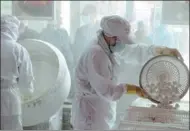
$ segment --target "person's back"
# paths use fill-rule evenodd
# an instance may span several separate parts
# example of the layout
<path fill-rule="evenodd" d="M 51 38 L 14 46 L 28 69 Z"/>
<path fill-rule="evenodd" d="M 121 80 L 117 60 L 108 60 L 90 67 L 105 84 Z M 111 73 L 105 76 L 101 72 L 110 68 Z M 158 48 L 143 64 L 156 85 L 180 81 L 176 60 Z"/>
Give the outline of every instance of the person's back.
<path fill-rule="evenodd" d="M 101 58 L 105 63 L 105 65 L 110 64 L 110 68 L 111 70 L 112 66 L 107 55 L 98 43 L 98 39 L 94 39 L 86 49 L 83 53 L 82 53 L 77 65 L 75 74 L 76 76 L 76 90 L 75 97 L 76 97 L 83 100 L 89 104 L 86 105 L 88 109 L 81 108 L 80 110 L 78 106 L 76 109 L 78 109 L 85 113 L 84 116 L 86 116 L 86 119 L 76 115 L 79 115 L 77 114 L 71 114 L 75 117 L 71 118 L 76 120 L 72 120 L 72 124 L 74 124 L 76 129 L 84 129 L 82 128 L 89 129 L 108 129 L 112 128 L 114 120 L 115 120 L 115 116 L 113 112 L 116 110 L 116 101 L 110 101 L 109 99 L 102 97 L 102 94 L 99 94 L 100 92 L 93 88 L 95 86 L 95 82 L 97 87 L 98 85 L 97 81 L 91 82 L 93 75 L 97 75 L 94 70 L 92 69 L 97 67 L 93 67 L 91 62 L 94 61 L 94 56 L 99 56 L 95 58 L 97 62 L 101 61 L 99 58 Z M 98 72 L 108 79 L 112 79 L 112 74 L 105 74 L 102 72 Z M 94 102 L 98 104 L 98 106 L 94 105 Z M 95 76 L 94 79 L 96 79 L 96 77 L 102 77 L 100 76 Z M 103 92 L 100 93 L 104 92 L 104 89 L 99 89 Z M 80 123 L 75 122 L 80 120 Z M 91 104 L 91 99 L 93 102 L 93 104 Z M 72 103 L 75 104 L 76 100 Z M 90 72 L 94 72 L 94 73 L 91 74 Z M 99 65 L 98 62 L 97 66 Z M 97 58 L 99 59 L 98 61 Z"/>
<path fill-rule="evenodd" d="M 76 78 L 77 83 L 78 83 L 77 85 L 82 82 L 87 83 L 88 85 L 88 80 L 87 80 L 88 78 L 87 73 L 88 75 L 87 70 L 88 68 L 86 62 L 87 64 L 88 57 L 93 50 L 93 48 L 91 48 L 95 45 L 91 45 L 92 46 L 89 46 L 85 49 L 87 50 L 84 50 L 80 57 L 78 62 L 76 66 L 75 72 Z M 82 88 L 81 90 L 79 85 L 79 88 L 77 88 L 77 92 L 79 92 L 83 90 Z M 87 93 L 91 93 L 91 91 L 86 88 L 87 89 L 83 89 L 89 92 Z M 81 76 L 82 78 L 80 79 L 77 77 Z M 92 42 L 90 43 L 92 44 Z M 82 72 L 84 73 L 81 73 Z"/>
<path fill-rule="evenodd" d="M 22 89 L 22 93 L 27 93 L 28 96 L 33 90 L 32 82 L 34 78 L 33 79 L 33 75 L 31 63 L 28 52 L 27 53 L 26 49 L 17 43 L 16 43 L 19 33 L 18 26 L 19 28 L 19 21 L 15 17 L 9 16 L 5 16 L 1 17 L 1 104 L 2 102 L 1 109 L 1 129 L 11 129 L 13 130 L 22 129 L 21 112 L 21 102 L 20 89 Z"/>
<path fill-rule="evenodd" d="M 8 40 L 7 39 L 5 43 L 5 39 L 1 39 L 1 78 L 9 80 L 14 83 L 18 83 L 16 82 L 16 78 L 20 77 L 19 76 L 18 69 L 17 67 L 19 67 L 20 63 L 17 62 L 21 59 L 18 57 L 20 54 L 21 46 L 14 43 L 14 44 Z M 2 38 L 2 35 L 1 36 Z"/>

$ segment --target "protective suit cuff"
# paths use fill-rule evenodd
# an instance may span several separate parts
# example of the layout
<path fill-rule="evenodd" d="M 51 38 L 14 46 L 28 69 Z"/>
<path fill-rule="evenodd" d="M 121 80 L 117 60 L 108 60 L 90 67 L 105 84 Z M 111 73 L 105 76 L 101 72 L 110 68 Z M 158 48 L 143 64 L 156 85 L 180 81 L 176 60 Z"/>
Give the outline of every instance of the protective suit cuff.
<path fill-rule="evenodd" d="M 123 94 L 126 94 L 127 93 L 127 89 L 126 84 L 121 84 L 121 86 L 123 90 Z"/>

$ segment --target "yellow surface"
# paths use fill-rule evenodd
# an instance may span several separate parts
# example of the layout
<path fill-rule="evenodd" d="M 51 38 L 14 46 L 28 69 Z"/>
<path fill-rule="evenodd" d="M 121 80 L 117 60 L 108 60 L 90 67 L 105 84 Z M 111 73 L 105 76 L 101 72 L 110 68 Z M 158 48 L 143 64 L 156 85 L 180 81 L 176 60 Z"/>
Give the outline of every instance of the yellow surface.
<path fill-rule="evenodd" d="M 128 85 L 127 83 L 126 87 L 127 91 L 127 94 L 136 94 L 136 86 L 132 85 Z"/>

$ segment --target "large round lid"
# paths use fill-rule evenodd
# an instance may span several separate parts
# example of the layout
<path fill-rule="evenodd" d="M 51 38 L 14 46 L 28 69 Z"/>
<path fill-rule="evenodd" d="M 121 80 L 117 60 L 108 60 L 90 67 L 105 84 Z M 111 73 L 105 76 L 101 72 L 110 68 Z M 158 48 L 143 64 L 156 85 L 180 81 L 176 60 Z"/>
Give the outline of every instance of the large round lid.
<path fill-rule="evenodd" d="M 170 56 L 161 55 L 153 58 L 148 61 L 144 66 L 141 71 L 140 78 L 140 85 L 146 92 L 153 102 L 165 104 L 167 103 L 170 104 L 179 101 L 187 92 L 189 88 L 189 71 L 187 67 L 182 61 L 177 58 Z"/>
<path fill-rule="evenodd" d="M 55 114 L 63 104 L 66 99 L 68 96 L 70 89 L 71 81 L 69 71 L 64 57 L 60 51 L 49 43 L 38 40 L 28 39 L 26 40 L 20 41 L 19 43 L 24 46 L 27 50 L 29 52 L 32 63 L 34 76 L 35 77 L 34 86 L 35 89 L 33 95 L 29 97 L 22 94 L 23 116 L 23 126 L 30 126 L 38 124 L 43 122 L 49 120 L 49 118 Z"/>

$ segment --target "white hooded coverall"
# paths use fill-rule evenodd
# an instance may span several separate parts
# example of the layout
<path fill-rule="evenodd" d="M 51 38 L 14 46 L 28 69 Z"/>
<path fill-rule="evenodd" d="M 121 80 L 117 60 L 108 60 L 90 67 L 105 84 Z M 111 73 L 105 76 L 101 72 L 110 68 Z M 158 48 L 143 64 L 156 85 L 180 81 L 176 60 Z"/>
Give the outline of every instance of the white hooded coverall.
<path fill-rule="evenodd" d="M 126 90 L 125 88 L 125 84 L 120 84 L 118 86 L 116 82 L 114 82 L 115 76 L 116 63 L 115 62 L 114 55 L 110 53 L 108 46 L 101 33 L 100 33 L 96 39 L 92 42 L 90 46 L 83 54 L 80 59 L 76 69 L 76 78 L 77 86 L 74 102 L 73 100 L 72 115 L 71 122 L 75 130 L 106 130 L 113 129 L 116 119 L 116 101 L 124 94 Z M 141 46 L 143 47 L 137 46 L 131 46 L 129 53 L 124 55 L 129 56 L 134 54 L 132 58 L 129 57 L 125 58 L 130 60 L 134 59 L 138 59 L 144 62 L 153 56 L 153 50 L 154 50 L 153 46 Z M 133 75 L 131 74 L 125 74 L 128 75 Z"/>
<path fill-rule="evenodd" d="M 33 92 L 33 86 L 32 81 L 34 81 L 31 61 L 28 53 L 26 49 L 21 46 L 20 44 L 16 43 L 19 33 L 19 27 L 20 23 L 18 19 L 15 17 L 7 15 L 3 15 L 5 16 L 1 16 L 1 130 L 22 130 L 21 103 L 21 95 L 20 88 L 22 92 L 22 93 L 26 93 L 29 94 Z"/>

